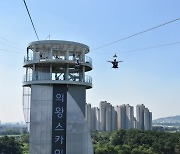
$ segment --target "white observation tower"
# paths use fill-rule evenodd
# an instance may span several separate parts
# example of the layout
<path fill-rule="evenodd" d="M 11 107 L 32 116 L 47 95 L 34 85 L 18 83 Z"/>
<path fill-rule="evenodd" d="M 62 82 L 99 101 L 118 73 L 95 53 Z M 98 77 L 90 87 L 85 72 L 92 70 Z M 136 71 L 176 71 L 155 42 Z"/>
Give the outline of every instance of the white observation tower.
<path fill-rule="evenodd" d="M 30 132 L 30 143 L 29 150 L 30 154 L 93 154 L 92 142 L 85 118 L 86 89 L 92 88 L 92 81 L 91 77 L 86 75 L 87 72 L 92 70 L 92 62 L 91 58 L 86 56 L 89 51 L 89 47 L 83 44 L 69 41 L 51 40 L 45 40 L 43 41 L 38 41 L 30 43 L 27 48 L 27 53 L 25 57 L 23 66 L 26 71 L 23 82 L 23 108 L 24 106 L 25 119 L 28 124 Z"/>

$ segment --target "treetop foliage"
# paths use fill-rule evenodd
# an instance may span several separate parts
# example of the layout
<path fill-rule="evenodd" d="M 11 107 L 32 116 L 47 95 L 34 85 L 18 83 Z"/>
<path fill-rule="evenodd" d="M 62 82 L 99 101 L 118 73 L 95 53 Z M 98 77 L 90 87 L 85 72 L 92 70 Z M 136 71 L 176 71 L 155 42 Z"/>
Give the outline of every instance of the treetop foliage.
<path fill-rule="evenodd" d="M 0 154 L 28 154 L 28 135 L 23 135 L 21 136 L 13 136 L 15 137 L 11 136 L 12 137 L 5 136 L 1 136 L 0 139 Z"/>
<path fill-rule="evenodd" d="M 96 154 L 180 154 L 180 133 L 159 132 L 157 131 L 142 131 L 134 129 L 128 130 L 124 130 L 122 129 L 117 131 L 111 132 L 93 132 L 92 135 L 93 142 L 95 153 Z"/>

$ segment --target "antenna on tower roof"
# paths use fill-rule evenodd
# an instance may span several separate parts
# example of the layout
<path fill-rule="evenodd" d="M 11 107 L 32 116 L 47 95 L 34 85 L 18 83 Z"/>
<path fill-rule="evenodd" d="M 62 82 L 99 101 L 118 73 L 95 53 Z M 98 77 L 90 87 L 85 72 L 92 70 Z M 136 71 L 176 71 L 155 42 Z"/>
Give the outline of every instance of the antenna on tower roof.
<path fill-rule="evenodd" d="M 46 40 L 50 40 L 50 32 L 49 35 L 44 39 Z"/>

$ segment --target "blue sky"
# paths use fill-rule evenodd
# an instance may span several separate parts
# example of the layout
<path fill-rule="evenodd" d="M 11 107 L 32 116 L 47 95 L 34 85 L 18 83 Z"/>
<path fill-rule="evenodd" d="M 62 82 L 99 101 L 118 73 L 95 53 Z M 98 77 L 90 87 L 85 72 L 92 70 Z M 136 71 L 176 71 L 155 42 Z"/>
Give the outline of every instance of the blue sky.
<path fill-rule="evenodd" d="M 87 91 L 87 102 L 92 104 L 92 106 L 98 106 L 100 101 L 106 100 L 114 105 L 126 104 L 135 105 L 144 103 L 153 113 L 153 119 L 166 116 L 176 115 L 180 114 L 179 106 L 180 102 L 180 73 L 179 69 L 180 63 L 180 44 L 145 50 L 130 52 L 127 51 L 180 41 L 180 21 L 175 22 L 157 29 L 103 48 L 96 50 L 92 50 L 97 47 L 120 39 L 144 30 L 172 20 L 180 17 L 180 13 L 179 8 L 180 4 L 179 0 L 170 1 L 166 0 L 153 0 L 149 1 L 139 0 L 135 1 L 105 0 L 70 0 L 65 1 L 39 0 L 26 0 L 28 6 L 40 39 L 41 40 L 45 39 L 50 33 L 51 39 L 66 40 L 84 43 L 90 47 L 91 51 L 88 55 L 93 59 L 93 72 L 87 73 L 93 77 L 93 88 Z M 0 49 L 4 49 L 9 51 L 0 50 L 0 79 L 1 83 L 0 90 L 0 119 L 2 122 L 9 121 L 19 121 L 23 120 L 22 102 L 22 77 L 24 73 L 22 66 L 27 44 L 37 40 L 33 30 L 22 0 L 2 0 L 0 7 Z M 116 51 L 119 59 L 125 61 L 119 65 L 119 69 L 114 70 L 108 62 Z"/>

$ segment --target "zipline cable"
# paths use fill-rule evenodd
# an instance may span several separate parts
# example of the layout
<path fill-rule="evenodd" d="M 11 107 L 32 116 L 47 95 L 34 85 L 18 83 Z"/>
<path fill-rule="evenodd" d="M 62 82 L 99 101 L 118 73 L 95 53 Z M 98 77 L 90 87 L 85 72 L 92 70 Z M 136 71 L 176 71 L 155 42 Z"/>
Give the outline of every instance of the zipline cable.
<path fill-rule="evenodd" d="M 4 40 L 9 43 L 18 47 L 15 48 L 23 48 L 23 47 L 13 42 L 12 42 L 1 36 L 0 35 L 0 39 Z M 0 43 L 5 45 L 5 43 L 0 42 Z M 8 45 L 6 46 L 10 46 L 11 45 Z M 11 46 L 11 47 L 12 47 L 13 46 Z"/>
<path fill-rule="evenodd" d="M 145 50 L 157 48 L 168 46 L 170 46 L 180 44 L 180 41 L 177 42 L 169 43 L 158 45 L 147 47 L 136 49 L 119 52 L 115 52 L 119 54 L 123 54 L 127 53 L 140 51 Z M 95 54 L 102 54 L 99 52 L 95 52 L 97 53 L 92 53 Z M 112 54 L 110 52 L 108 53 L 102 53 L 105 54 Z"/>
<path fill-rule="evenodd" d="M 123 38 L 109 43 L 103 45 L 95 48 L 90 51 L 101 49 L 99 48 L 101 48 L 111 45 L 124 40 L 131 38 L 138 35 L 142 34 L 146 32 L 149 32 L 150 31 L 158 28 L 166 25 L 177 21 L 180 20 L 180 18 L 177 18 L 173 20 L 167 22 L 154 27 L 147 29 L 142 31 L 129 36 Z"/>
<path fill-rule="evenodd" d="M 25 0 L 23 0 L 25 6 L 30 19 L 32 25 L 35 33 L 38 41 L 39 41 L 39 38 L 36 30 L 32 19 L 29 11 L 26 3 Z"/>
<path fill-rule="evenodd" d="M 143 48 L 133 50 L 123 51 L 125 52 L 120 52 L 120 54 L 123 53 L 133 52 L 145 50 L 157 48 L 160 48 L 161 47 L 173 45 L 180 44 L 180 42 L 173 42 L 175 43 L 171 43 L 159 45 L 149 47 Z"/>

